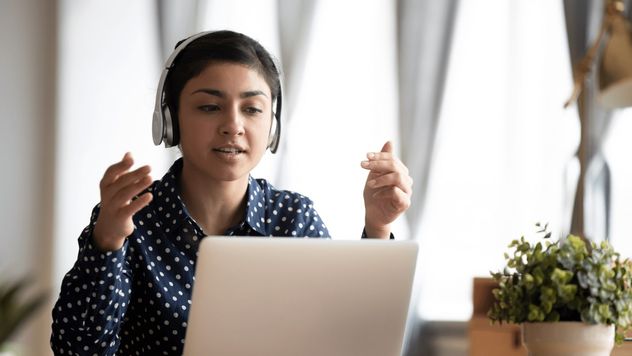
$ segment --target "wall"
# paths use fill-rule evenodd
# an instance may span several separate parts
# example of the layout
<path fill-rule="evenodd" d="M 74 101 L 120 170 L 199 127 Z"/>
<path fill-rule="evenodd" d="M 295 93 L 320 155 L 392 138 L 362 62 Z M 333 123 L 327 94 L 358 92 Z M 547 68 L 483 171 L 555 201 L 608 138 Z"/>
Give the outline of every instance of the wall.
<path fill-rule="evenodd" d="M 56 74 L 56 1 L 20 0 L 3 0 L 0 6 L 0 41 L 2 48 L 0 59 L 0 137 L 3 148 L 0 152 L 0 165 L 3 169 L 0 179 L 0 227 L 0 281 L 21 277 L 28 274 L 33 276 L 37 289 L 51 289 L 51 254 L 53 223 L 52 209 L 54 178 L 55 114 L 55 94 L 54 85 Z M 46 355 L 50 321 L 50 310 L 47 306 L 21 330 L 20 340 L 30 340 L 24 351 L 25 355 Z"/>

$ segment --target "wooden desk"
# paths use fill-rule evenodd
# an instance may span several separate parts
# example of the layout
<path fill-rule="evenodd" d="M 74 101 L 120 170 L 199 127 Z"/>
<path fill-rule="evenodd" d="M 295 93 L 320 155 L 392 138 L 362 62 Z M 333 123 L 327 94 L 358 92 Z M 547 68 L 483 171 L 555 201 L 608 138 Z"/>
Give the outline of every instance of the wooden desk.
<path fill-rule="evenodd" d="M 491 325 L 489 319 L 486 317 L 473 317 L 470 321 L 468 326 L 469 348 L 469 356 L 527 356 L 528 354 L 526 349 L 522 343 L 521 329 L 519 325 L 509 324 L 505 324 L 501 325 L 497 324 Z"/>
<path fill-rule="evenodd" d="M 628 341 L 627 340 L 624 344 L 618 347 L 615 344 L 615 346 L 612 353 L 610 354 L 613 356 L 628 356 L 632 355 L 632 342 Z"/>
<path fill-rule="evenodd" d="M 528 354 L 526 349 L 522 344 L 521 330 L 519 325 L 509 324 L 500 325 L 497 323 L 492 325 L 487 316 L 487 312 L 490 308 L 493 302 L 493 296 L 491 291 L 496 287 L 495 281 L 490 278 L 475 278 L 473 292 L 473 314 L 468 326 L 469 350 L 469 356 L 527 356 Z M 626 342 L 622 345 L 614 348 L 610 356 L 632 356 L 632 342 Z"/>
<path fill-rule="evenodd" d="M 521 330 L 519 325 L 511 324 L 492 324 L 487 315 L 488 310 L 490 309 L 493 303 L 493 297 L 492 290 L 498 285 L 492 278 L 474 278 L 473 293 L 473 314 L 468 326 L 469 352 L 469 356 L 527 356 L 527 350 L 522 344 Z"/>

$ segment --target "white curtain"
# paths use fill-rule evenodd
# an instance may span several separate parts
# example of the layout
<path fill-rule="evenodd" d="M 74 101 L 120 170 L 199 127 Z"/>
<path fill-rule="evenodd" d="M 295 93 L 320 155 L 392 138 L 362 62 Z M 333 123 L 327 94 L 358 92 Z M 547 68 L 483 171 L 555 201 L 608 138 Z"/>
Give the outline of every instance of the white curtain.
<path fill-rule="evenodd" d="M 397 122 L 397 80 L 395 2 L 379 0 L 353 1 L 319 0 L 316 8 L 300 86 L 300 96 L 295 97 L 290 117 L 284 116 L 288 123 L 285 134 L 283 182 L 282 188 L 300 192 L 314 199 L 315 205 L 335 239 L 359 239 L 364 223 L 364 211 L 362 192 L 367 172 L 359 166 L 367 152 L 379 150 L 388 139 L 394 140 L 397 150 L 400 144 Z M 396 238 L 407 238 L 406 227 L 401 220 L 395 228 Z"/>
<path fill-rule="evenodd" d="M 57 289 L 63 275 L 70 269 L 77 256 L 77 238 L 89 221 L 91 209 L 99 202 L 99 182 L 106 168 L 111 164 L 120 160 L 126 151 L 132 151 L 137 165 L 148 164 L 152 166 L 152 178 L 159 179 L 171 162 L 163 147 L 154 147 L 151 137 L 151 122 L 156 88 L 160 72 L 159 38 L 156 34 L 156 8 L 153 2 L 129 2 L 122 0 L 104 2 L 97 0 L 82 1 L 64 0 L 59 2 L 58 58 L 56 147 L 50 149 L 55 151 L 54 266 L 54 283 Z"/>
<path fill-rule="evenodd" d="M 305 65 L 310 47 L 312 27 L 318 0 L 278 0 L 278 29 L 280 48 L 280 57 L 283 82 L 282 136 L 292 132 L 292 120 L 297 101 L 300 97 L 300 91 L 304 74 Z M 279 145 L 278 155 L 280 156 L 276 174 L 269 179 L 274 179 L 279 186 L 283 186 L 285 182 L 283 173 L 287 171 L 288 162 L 285 153 L 288 148 L 287 141 L 282 139 Z"/>
<path fill-rule="evenodd" d="M 417 237 L 422 218 L 435 140 L 449 59 L 452 35 L 456 15 L 458 0 L 437 1 L 399 0 L 398 5 L 398 65 L 399 93 L 399 118 L 402 147 L 402 160 L 408 167 L 415 183 L 411 206 L 407 213 L 409 228 L 413 237 Z M 408 355 L 418 354 L 419 339 L 418 335 L 421 324 L 416 315 L 417 288 L 424 287 L 417 282 L 407 329 L 406 347 Z"/>
<path fill-rule="evenodd" d="M 158 29 L 162 59 L 161 65 L 173 51 L 177 43 L 199 31 L 199 21 L 198 16 L 200 8 L 200 0 L 181 0 L 177 1 L 161 0 L 157 0 Z"/>
<path fill-rule="evenodd" d="M 511 240 L 535 232 L 535 222 L 547 222 L 556 234 L 566 223 L 564 212 L 565 193 L 564 166 L 572 156 L 577 146 L 578 131 L 575 108 L 564 110 L 563 105 L 572 88 L 562 2 L 544 0 L 490 0 L 483 2 L 463 1 L 459 3 L 444 96 L 422 222 L 419 231 L 420 251 L 418 275 L 420 279 L 418 313 L 423 320 L 468 320 L 471 315 L 471 289 L 473 277 L 489 276 L 489 271 L 501 268 L 506 247 Z"/>
<path fill-rule="evenodd" d="M 402 145 L 402 159 L 408 167 L 415 182 L 412 204 L 407 213 L 412 237 L 417 234 L 424 206 L 435 140 L 449 59 L 452 35 L 457 8 L 458 0 L 439 1 L 399 0 L 398 5 L 398 63 L 400 122 Z"/>

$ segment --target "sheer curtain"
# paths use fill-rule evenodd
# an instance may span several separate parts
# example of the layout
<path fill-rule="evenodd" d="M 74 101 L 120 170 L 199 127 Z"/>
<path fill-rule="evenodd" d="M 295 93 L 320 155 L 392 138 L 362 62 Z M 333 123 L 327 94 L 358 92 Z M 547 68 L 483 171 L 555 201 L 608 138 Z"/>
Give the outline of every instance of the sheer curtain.
<path fill-rule="evenodd" d="M 397 9 L 398 47 L 399 117 L 402 146 L 402 160 L 406 164 L 415 183 L 411 206 L 407 213 L 410 236 L 416 237 L 421 225 L 426 198 L 428 183 L 443 95 L 452 36 L 457 9 L 458 0 L 444 1 L 399 0 Z M 416 354 L 418 345 L 421 341 L 419 334 L 421 323 L 418 319 L 414 307 L 418 301 L 419 290 L 425 288 L 422 281 L 418 278 L 413 292 L 411 314 L 408 319 L 406 345 L 407 354 Z"/>
<path fill-rule="evenodd" d="M 156 8 L 153 1 L 129 2 L 122 0 L 104 2 L 96 0 L 83 1 L 63 0 L 58 3 L 59 18 L 57 104 L 56 147 L 52 148 L 55 152 L 54 255 L 54 284 L 57 289 L 64 273 L 70 269 L 77 256 L 77 237 L 89 221 L 92 207 L 100 201 L 98 184 L 106 168 L 121 158 L 126 151 L 132 152 L 137 165 L 148 164 L 152 166 L 152 176 L 157 179 L 163 175 L 170 163 L 170 159 L 163 147 L 153 147 L 151 136 L 151 121 L 157 84 L 160 73 L 159 39 L 156 33 Z"/>
<path fill-rule="evenodd" d="M 286 140 L 284 181 L 283 188 L 298 191 L 311 197 L 335 239 L 359 239 L 364 223 L 364 212 L 362 192 L 367 172 L 360 167 L 360 163 L 369 151 L 379 150 L 387 139 L 391 139 L 399 149 L 397 119 L 396 40 L 395 3 L 378 0 L 368 0 L 361 3 L 353 1 L 320 0 L 316 9 L 310 43 L 303 73 L 300 97 L 295 98 L 296 102 L 284 140 Z M 396 227 L 397 238 L 406 238 L 406 227 L 402 223 Z M 360 5 L 362 9 L 362 16 L 357 12 Z"/>
<path fill-rule="evenodd" d="M 419 278 L 421 286 L 418 302 L 418 315 L 425 320 L 468 320 L 471 314 L 471 286 L 473 276 L 489 276 L 489 271 L 502 267 L 503 255 L 510 240 L 534 231 L 534 222 L 548 222 L 556 233 L 567 221 L 564 211 L 567 204 L 563 169 L 572 156 L 577 145 L 579 132 L 574 109 L 564 110 L 562 106 L 571 89 L 572 80 L 569 66 L 562 3 L 548 0 L 495 0 L 483 2 L 460 2 L 444 98 L 439 124 L 423 220 L 417 237 L 420 241 Z"/>
<path fill-rule="evenodd" d="M 283 82 L 283 105 L 282 122 L 283 132 L 292 133 L 292 121 L 297 103 L 300 98 L 300 92 L 303 79 L 305 66 L 311 43 L 312 27 L 318 0 L 278 0 L 278 34 L 280 43 L 281 67 Z M 279 163 L 273 179 L 282 187 L 285 182 L 286 173 L 289 167 L 285 154 L 287 148 L 287 140 L 281 140 L 278 152 L 279 157 Z"/>
<path fill-rule="evenodd" d="M 406 163 L 415 182 L 415 188 L 413 194 L 413 203 L 407 213 L 411 232 L 414 237 L 418 231 L 425 201 L 436 133 L 444 89 L 454 22 L 456 16 L 458 0 L 438 1 L 399 0 L 398 5 L 398 36 L 399 102 L 402 149 L 402 160 Z"/>
<path fill-rule="evenodd" d="M 167 0 L 157 0 L 158 30 L 162 57 L 163 59 L 161 65 L 173 51 L 177 42 L 184 39 L 201 30 L 200 29 L 198 15 L 201 5 L 199 0 L 181 0 L 176 2 Z"/>

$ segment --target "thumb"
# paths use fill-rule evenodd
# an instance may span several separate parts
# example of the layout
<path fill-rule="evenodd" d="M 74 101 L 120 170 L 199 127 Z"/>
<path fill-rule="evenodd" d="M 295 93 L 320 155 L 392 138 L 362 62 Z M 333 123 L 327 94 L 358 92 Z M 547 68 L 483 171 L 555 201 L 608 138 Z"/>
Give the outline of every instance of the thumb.
<path fill-rule="evenodd" d="M 389 139 L 383 146 L 381 150 L 381 152 L 385 152 L 392 153 L 393 151 L 393 145 L 391 141 Z"/>

